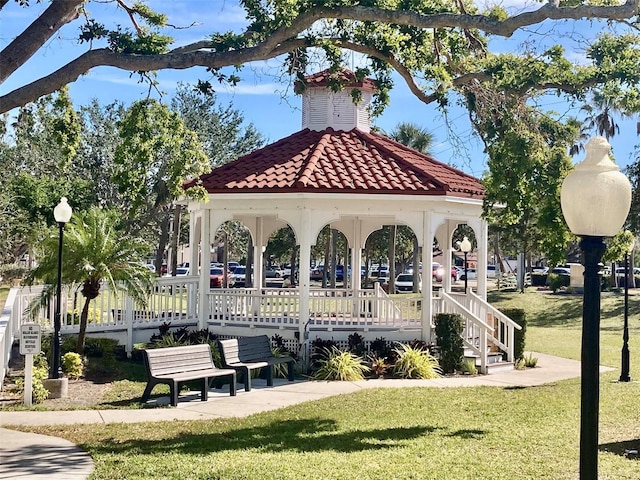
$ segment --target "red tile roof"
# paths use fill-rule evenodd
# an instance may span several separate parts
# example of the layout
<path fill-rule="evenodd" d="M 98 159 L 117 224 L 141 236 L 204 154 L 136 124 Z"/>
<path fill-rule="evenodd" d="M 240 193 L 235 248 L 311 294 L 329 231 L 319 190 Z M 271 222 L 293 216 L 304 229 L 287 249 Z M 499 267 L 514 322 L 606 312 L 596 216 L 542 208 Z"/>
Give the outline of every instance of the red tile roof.
<path fill-rule="evenodd" d="M 333 73 L 329 70 L 324 70 L 311 75 L 305 76 L 306 85 L 304 85 L 300 82 L 295 82 L 295 92 L 299 94 L 303 92 L 305 88 L 316 87 L 327 87 L 329 84 L 332 77 L 340 80 L 344 84 L 346 88 L 359 88 L 364 91 L 374 92 L 377 89 L 374 80 L 370 78 L 365 78 L 361 80 L 357 80 L 355 73 L 349 70 L 344 69 L 339 72 Z"/>
<path fill-rule="evenodd" d="M 481 198 L 484 194 L 484 188 L 478 179 L 376 133 L 366 133 L 356 129 L 349 131 L 335 131 L 330 128 L 322 131 L 302 130 L 222 166 L 185 185 L 190 186 L 200 183 L 210 193 L 254 193 L 259 192 L 288 193 L 330 193 L 443 195 Z"/>

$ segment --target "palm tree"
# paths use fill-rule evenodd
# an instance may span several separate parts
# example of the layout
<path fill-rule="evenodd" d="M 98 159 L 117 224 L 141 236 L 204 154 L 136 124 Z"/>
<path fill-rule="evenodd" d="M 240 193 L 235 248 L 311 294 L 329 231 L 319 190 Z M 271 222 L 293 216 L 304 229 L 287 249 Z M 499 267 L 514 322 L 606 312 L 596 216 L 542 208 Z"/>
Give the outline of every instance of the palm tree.
<path fill-rule="evenodd" d="M 144 308 L 152 287 L 152 275 L 143 262 L 144 255 L 148 248 L 145 244 L 117 229 L 119 217 L 116 212 L 93 208 L 88 211 L 74 215 L 65 232 L 63 248 L 62 284 L 81 286 L 81 293 L 85 299 L 80 316 L 80 327 L 76 351 L 83 354 L 90 302 L 98 296 L 104 281 L 113 292 L 126 292 L 136 303 Z M 31 311 L 38 311 L 35 307 L 45 304 L 54 296 L 57 285 L 58 260 L 57 256 L 59 237 L 55 234 L 46 239 L 42 245 L 42 254 L 39 264 L 28 276 L 26 284 L 32 284 L 37 280 L 43 281 L 46 285 L 42 293 L 31 306 Z"/>
<path fill-rule="evenodd" d="M 415 124 L 407 122 L 400 122 L 389 135 L 390 138 L 421 153 L 427 155 L 431 155 L 430 151 L 434 140 L 434 135 L 425 128 L 420 127 Z M 413 259 L 414 271 L 413 276 L 414 292 L 418 292 L 419 278 L 419 268 L 415 267 L 419 264 L 418 257 L 417 237 L 414 243 L 414 252 Z M 390 277 L 390 282 L 389 291 L 393 292 L 395 285 L 395 257 L 389 259 Z M 392 225 L 389 244 L 390 257 L 391 257 L 391 252 L 395 252 L 395 246 L 397 234 L 397 225 Z"/>
<path fill-rule="evenodd" d="M 389 135 L 390 138 L 423 154 L 430 155 L 430 150 L 434 141 L 434 135 L 426 129 L 412 123 L 404 122 L 400 122 Z"/>

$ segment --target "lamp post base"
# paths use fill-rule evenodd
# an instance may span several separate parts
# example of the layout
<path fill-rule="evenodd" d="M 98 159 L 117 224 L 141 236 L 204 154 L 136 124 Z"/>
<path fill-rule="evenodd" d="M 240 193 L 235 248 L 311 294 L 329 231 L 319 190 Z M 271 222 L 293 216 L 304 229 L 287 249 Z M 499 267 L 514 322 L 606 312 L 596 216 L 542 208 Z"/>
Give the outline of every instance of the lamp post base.
<path fill-rule="evenodd" d="M 42 381 L 43 385 L 49 392 L 48 399 L 68 398 L 68 377 L 60 377 L 62 378 L 49 379 L 45 379 Z"/>

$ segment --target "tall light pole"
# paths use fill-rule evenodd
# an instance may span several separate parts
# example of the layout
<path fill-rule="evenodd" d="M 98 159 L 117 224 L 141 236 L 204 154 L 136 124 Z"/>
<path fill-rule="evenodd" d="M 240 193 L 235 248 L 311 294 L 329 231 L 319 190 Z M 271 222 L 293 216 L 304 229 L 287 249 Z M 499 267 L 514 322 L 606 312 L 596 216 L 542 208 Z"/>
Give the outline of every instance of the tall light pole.
<path fill-rule="evenodd" d="M 54 209 L 54 220 L 58 223 L 59 229 L 58 260 L 56 302 L 55 306 L 53 348 L 53 360 L 50 374 L 50 378 L 54 379 L 58 379 L 62 376 L 61 359 L 61 340 L 60 336 L 61 322 L 61 306 L 62 262 L 63 237 L 65 224 L 68 223 L 72 215 L 72 209 L 68 203 L 66 198 L 62 197 L 59 204 Z"/>
<path fill-rule="evenodd" d="M 467 236 L 464 236 L 463 240 L 459 244 L 460 249 L 464 254 L 464 273 L 465 277 L 464 282 L 464 290 L 465 294 L 467 293 L 468 271 L 467 255 L 471 250 L 472 246 Z"/>
<path fill-rule="evenodd" d="M 581 237 L 580 246 L 583 254 L 584 278 L 581 366 L 580 449 L 579 479 L 584 480 L 597 480 L 598 460 L 599 373 L 600 351 L 599 347 L 600 295 L 599 265 L 605 248 L 603 238 L 614 236 L 622 227 L 629 212 L 631 200 L 631 184 L 609 157 L 610 145 L 604 137 L 594 137 L 586 145 L 586 158 L 571 171 L 564 180 L 561 191 L 561 207 L 568 227 L 575 234 Z"/>
<path fill-rule="evenodd" d="M 629 255 L 633 250 L 635 242 L 635 238 L 633 238 L 629 245 L 625 254 L 625 275 L 624 298 L 624 315 L 623 338 L 623 345 L 621 353 L 621 374 L 619 378 L 619 382 L 631 382 L 630 371 L 630 355 L 628 343 L 629 339 L 628 317 L 629 307 L 629 301 L 628 297 L 629 293 Z"/>

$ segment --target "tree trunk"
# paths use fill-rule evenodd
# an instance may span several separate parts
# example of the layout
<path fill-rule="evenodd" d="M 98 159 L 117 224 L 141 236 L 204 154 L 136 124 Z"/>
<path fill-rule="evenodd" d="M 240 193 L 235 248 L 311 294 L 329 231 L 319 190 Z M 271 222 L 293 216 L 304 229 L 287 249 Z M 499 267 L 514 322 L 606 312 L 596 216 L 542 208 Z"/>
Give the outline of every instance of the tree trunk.
<path fill-rule="evenodd" d="M 253 243 L 253 239 L 251 235 L 249 235 L 249 238 L 247 250 L 247 256 L 245 276 L 245 288 L 249 288 L 253 286 L 253 273 L 252 275 L 254 261 L 253 254 L 254 245 Z"/>
<path fill-rule="evenodd" d="M 419 290 L 420 266 L 419 268 L 420 262 L 420 253 L 419 249 L 420 249 L 418 242 L 417 236 L 414 235 L 413 240 L 413 255 L 412 259 L 413 271 L 413 292 L 418 294 Z"/>
<path fill-rule="evenodd" d="M 322 281 L 322 288 L 327 288 L 327 277 L 329 265 L 330 257 L 331 235 L 331 229 L 329 229 L 326 237 L 324 249 L 324 265 L 322 275 L 323 276 Z"/>
<path fill-rule="evenodd" d="M 168 243 L 169 234 L 170 218 L 166 214 L 160 223 L 160 233 L 158 241 L 158 246 L 156 254 L 156 272 L 162 277 L 162 265 L 167 243 Z M 207 268 L 207 266 L 203 266 L 203 268 Z"/>
<path fill-rule="evenodd" d="M 296 285 L 296 275 L 295 275 L 297 259 L 297 248 L 294 244 L 292 251 L 290 261 L 291 272 L 290 275 L 290 283 L 291 287 L 297 286 Z"/>
<path fill-rule="evenodd" d="M 389 265 L 389 283 L 388 281 L 389 289 L 389 293 L 395 293 L 395 260 L 397 228 L 397 225 L 393 224 L 395 225 L 391 225 L 390 231 L 389 242 L 389 253 L 388 257 Z"/>
<path fill-rule="evenodd" d="M 76 350 L 77 354 L 83 355 L 84 351 L 86 332 L 88 321 L 88 315 L 89 307 L 91 300 L 89 297 L 85 297 L 85 301 L 81 312 L 80 319 L 80 323 L 78 336 Z"/>
<path fill-rule="evenodd" d="M 335 229 L 331 229 L 331 264 L 330 285 L 332 289 L 336 289 L 337 265 L 337 232 Z"/>

